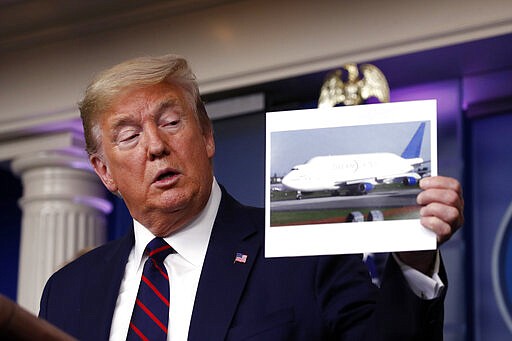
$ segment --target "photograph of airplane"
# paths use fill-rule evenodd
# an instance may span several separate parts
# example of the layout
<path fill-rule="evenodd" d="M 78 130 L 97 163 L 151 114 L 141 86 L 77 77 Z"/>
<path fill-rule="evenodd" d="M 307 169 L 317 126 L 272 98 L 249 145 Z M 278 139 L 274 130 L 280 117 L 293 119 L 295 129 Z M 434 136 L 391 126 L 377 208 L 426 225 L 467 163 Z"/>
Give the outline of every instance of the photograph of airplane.
<path fill-rule="evenodd" d="M 405 185 L 415 185 L 423 175 L 418 172 L 426 161 L 420 155 L 425 127 L 425 122 L 421 122 L 408 144 L 400 155 L 390 152 L 384 152 L 315 156 L 304 164 L 296 165 L 281 180 L 282 188 L 296 191 L 296 199 L 302 199 L 304 193 L 323 191 L 330 191 L 332 195 L 364 195 L 372 191 L 377 184 L 403 183 Z"/>
<path fill-rule="evenodd" d="M 273 156 L 275 163 L 270 181 L 270 226 L 282 226 L 306 224 L 319 224 L 414 219 L 419 218 L 419 207 L 416 203 L 416 195 L 420 192 L 418 184 L 420 179 L 431 174 L 431 121 L 413 121 L 407 122 L 384 123 L 282 132 L 273 135 L 275 152 Z M 311 140 L 310 145 L 298 146 L 297 142 L 306 139 Z M 303 163 L 294 162 L 300 158 L 307 161 Z"/>
<path fill-rule="evenodd" d="M 267 113 L 266 121 L 265 242 L 265 257 L 273 257 L 363 252 L 386 252 L 400 250 L 422 250 L 436 248 L 436 236 L 420 224 L 420 207 L 415 200 L 420 192 L 419 183 L 422 178 L 437 175 L 437 102 L 433 100 L 416 101 L 372 104 L 329 108 L 285 111 Z"/>

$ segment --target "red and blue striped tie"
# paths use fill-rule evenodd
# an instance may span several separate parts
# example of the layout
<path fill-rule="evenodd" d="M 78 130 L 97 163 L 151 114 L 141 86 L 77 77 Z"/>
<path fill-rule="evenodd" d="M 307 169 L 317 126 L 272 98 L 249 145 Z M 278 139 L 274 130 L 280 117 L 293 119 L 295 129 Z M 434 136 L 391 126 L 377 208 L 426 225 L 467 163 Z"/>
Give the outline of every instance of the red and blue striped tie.
<path fill-rule="evenodd" d="M 167 339 L 167 333 L 169 309 L 169 279 L 163 262 L 166 257 L 174 251 L 162 238 L 155 238 L 146 246 L 145 253 L 149 257 L 145 262 L 142 276 L 126 340 L 149 340 L 154 341 Z"/>

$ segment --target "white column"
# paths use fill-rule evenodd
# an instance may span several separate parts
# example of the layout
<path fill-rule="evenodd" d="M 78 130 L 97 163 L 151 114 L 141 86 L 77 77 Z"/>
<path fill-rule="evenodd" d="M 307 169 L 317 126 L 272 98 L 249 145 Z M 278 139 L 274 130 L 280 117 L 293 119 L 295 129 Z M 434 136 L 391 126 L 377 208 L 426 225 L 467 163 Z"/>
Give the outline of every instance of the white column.
<path fill-rule="evenodd" d="M 81 149 L 73 147 L 60 150 L 49 150 L 30 153 L 13 158 L 11 165 L 13 171 L 21 177 L 23 186 L 23 196 L 19 202 L 23 211 L 18 284 L 18 303 L 30 311 L 37 314 L 41 295 L 44 285 L 49 276 L 63 265 L 75 258 L 78 254 L 106 242 L 106 216 L 112 209 L 110 202 L 105 199 L 105 189 L 90 167 L 86 153 Z"/>

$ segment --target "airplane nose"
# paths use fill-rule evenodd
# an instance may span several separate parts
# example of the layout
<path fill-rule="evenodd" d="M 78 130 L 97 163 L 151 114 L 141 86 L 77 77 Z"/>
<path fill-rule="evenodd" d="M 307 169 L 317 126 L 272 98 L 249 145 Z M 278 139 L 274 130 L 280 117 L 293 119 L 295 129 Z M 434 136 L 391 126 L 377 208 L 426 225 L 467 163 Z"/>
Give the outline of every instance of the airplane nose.
<path fill-rule="evenodd" d="M 291 188 L 293 188 L 293 184 L 295 176 L 293 173 L 296 171 L 291 171 L 291 172 L 285 175 L 282 179 L 281 183 L 285 186 Z"/>
<path fill-rule="evenodd" d="M 286 175 L 282 178 L 281 183 L 286 186 L 288 181 L 288 176 Z"/>

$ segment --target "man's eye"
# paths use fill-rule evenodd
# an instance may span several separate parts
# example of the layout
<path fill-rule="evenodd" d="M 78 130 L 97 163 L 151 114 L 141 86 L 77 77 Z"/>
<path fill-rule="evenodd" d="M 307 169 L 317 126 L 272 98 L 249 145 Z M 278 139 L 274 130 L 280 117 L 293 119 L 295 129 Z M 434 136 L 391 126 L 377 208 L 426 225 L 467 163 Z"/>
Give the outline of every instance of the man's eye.
<path fill-rule="evenodd" d="M 138 136 L 140 134 L 133 134 L 129 135 L 125 137 L 124 136 L 121 140 L 121 142 L 126 142 L 132 140 Z"/>
<path fill-rule="evenodd" d="M 165 127 L 174 126 L 178 125 L 179 121 L 180 120 L 174 120 L 166 122 L 162 125 Z"/>
<path fill-rule="evenodd" d="M 120 134 L 118 137 L 118 141 L 121 143 L 125 143 L 130 142 L 137 138 L 140 134 L 136 132 L 127 132 Z"/>
<path fill-rule="evenodd" d="M 161 128 L 171 131 L 177 130 L 180 125 L 181 121 L 178 119 L 175 120 L 173 120 L 163 121 L 161 124 Z"/>

